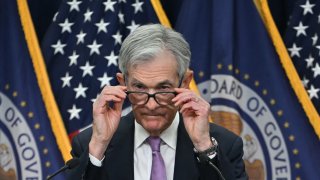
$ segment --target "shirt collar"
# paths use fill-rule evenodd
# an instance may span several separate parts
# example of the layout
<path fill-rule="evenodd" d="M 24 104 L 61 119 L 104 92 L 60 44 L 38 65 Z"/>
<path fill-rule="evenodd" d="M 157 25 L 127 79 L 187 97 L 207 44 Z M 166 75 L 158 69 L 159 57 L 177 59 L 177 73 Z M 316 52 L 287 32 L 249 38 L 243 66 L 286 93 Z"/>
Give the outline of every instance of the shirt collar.
<path fill-rule="evenodd" d="M 160 137 L 162 140 L 164 142 L 169 146 L 175 150 L 176 150 L 178 126 L 179 124 L 179 113 L 176 113 L 175 117 L 173 121 L 169 127 L 160 134 Z M 134 143 L 134 147 L 135 149 L 141 146 L 144 142 L 150 135 L 140 124 L 135 121 Z"/>

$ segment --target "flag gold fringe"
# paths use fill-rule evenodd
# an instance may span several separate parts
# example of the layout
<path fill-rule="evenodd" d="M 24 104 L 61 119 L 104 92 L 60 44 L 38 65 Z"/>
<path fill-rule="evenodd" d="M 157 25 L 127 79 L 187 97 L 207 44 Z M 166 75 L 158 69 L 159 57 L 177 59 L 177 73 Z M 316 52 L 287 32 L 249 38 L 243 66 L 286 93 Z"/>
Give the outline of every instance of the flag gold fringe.
<path fill-rule="evenodd" d="M 173 28 L 172 27 L 169 20 L 168 19 L 164 10 L 160 1 L 161 0 L 151 0 L 151 3 L 155 12 L 156 13 L 159 20 L 161 24 L 167 27 Z"/>
<path fill-rule="evenodd" d="M 54 135 L 56 139 L 57 144 L 60 151 L 64 160 L 66 161 L 71 158 L 70 152 L 71 148 L 70 142 L 59 111 L 52 92 L 51 87 L 46 69 L 43 58 L 33 24 L 29 10 L 27 0 L 17 0 L 18 8 L 21 21 L 26 40 L 29 51 L 31 57 L 35 72 L 38 83 L 46 109 Z"/>
<path fill-rule="evenodd" d="M 303 85 L 288 53 L 283 41 L 277 28 L 272 17 L 268 4 L 267 0 L 255 0 L 255 3 L 261 15 L 268 32 L 271 37 L 273 43 L 278 54 L 280 58 L 281 63 L 292 87 L 308 118 L 310 122 L 313 127 L 315 132 L 320 140 L 320 118 L 318 113 L 310 99 Z"/>

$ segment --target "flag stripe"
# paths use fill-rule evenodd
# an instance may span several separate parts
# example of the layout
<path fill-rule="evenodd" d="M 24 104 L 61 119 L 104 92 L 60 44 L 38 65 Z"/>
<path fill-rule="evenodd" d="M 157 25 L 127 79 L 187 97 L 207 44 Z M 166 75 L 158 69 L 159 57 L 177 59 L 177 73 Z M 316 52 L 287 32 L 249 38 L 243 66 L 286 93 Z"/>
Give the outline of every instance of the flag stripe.
<path fill-rule="evenodd" d="M 267 0 L 260 0 L 259 6 L 261 4 L 262 14 L 263 20 L 277 52 L 280 60 L 288 78 L 292 87 L 293 87 L 294 91 L 306 114 L 319 139 L 320 137 L 320 119 L 319 115 L 307 93 L 302 83 L 289 55 L 281 37 L 276 27 L 271 14 L 270 11 Z"/>
<path fill-rule="evenodd" d="M 71 158 L 70 152 L 71 148 L 70 142 L 67 135 L 61 116 L 54 98 L 49 81 L 48 75 L 45 66 L 36 35 L 26 0 L 17 0 L 18 8 L 21 21 L 25 35 L 26 40 L 34 68 L 38 83 L 46 109 L 54 135 L 55 135 L 56 141 L 60 150 L 65 161 Z"/>

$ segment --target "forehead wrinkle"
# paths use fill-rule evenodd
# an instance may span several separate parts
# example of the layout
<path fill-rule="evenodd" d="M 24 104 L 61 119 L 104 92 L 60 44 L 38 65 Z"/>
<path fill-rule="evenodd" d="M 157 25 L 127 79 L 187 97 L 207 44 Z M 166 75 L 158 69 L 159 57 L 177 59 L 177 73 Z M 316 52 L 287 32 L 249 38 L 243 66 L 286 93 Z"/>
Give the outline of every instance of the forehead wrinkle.
<path fill-rule="evenodd" d="M 127 77 L 133 80 L 131 81 L 134 82 L 138 82 L 142 83 L 142 80 L 146 81 L 145 82 L 149 80 L 160 80 L 160 82 L 158 82 L 163 84 L 166 83 L 174 84 L 174 81 L 172 81 L 173 79 L 178 78 L 178 74 L 169 70 L 164 68 L 160 69 L 154 69 L 151 71 L 139 69 L 139 71 L 137 67 L 137 69 L 130 69 L 130 70 Z M 164 78 L 162 79 L 158 78 L 160 77 Z M 173 77 L 174 76 L 176 77 Z"/>
<path fill-rule="evenodd" d="M 162 81 L 161 81 L 156 84 L 155 86 L 157 87 L 158 86 L 165 85 L 169 85 L 174 86 L 175 83 L 167 79 Z M 134 84 L 138 83 L 141 84 L 145 85 L 145 83 L 144 83 L 139 80 L 135 78 L 132 78 L 131 83 Z"/>

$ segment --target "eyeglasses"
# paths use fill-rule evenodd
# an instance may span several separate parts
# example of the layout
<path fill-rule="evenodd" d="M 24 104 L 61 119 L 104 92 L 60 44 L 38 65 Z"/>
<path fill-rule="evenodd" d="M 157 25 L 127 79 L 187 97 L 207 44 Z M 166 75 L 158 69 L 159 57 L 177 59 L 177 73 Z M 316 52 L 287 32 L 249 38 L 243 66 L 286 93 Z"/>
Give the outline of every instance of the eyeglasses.
<path fill-rule="evenodd" d="M 171 100 L 178 94 L 175 92 L 157 92 L 153 94 L 150 94 L 146 92 L 130 91 L 126 91 L 126 93 L 130 102 L 134 105 L 144 105 L 149 101 L 150 97 L 154 98 L 155 101 L 160 105 L 167 105 L 172 104 L 172 102 Z"/>

